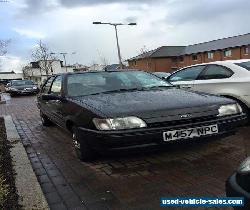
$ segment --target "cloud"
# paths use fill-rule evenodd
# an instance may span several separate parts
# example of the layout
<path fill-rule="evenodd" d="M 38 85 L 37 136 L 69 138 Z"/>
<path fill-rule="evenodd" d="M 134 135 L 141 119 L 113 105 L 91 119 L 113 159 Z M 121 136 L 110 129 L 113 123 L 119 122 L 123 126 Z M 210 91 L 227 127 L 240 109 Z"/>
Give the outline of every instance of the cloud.
<path fill-rule="evenodd" d="M 21 72 L 22 67 L 23 67 L 26 62 L 23 58 L 17 56 L 11 55 L 7 55 L 9 56 L 4 56 L 0 57 L 0 72 L 11 72 L 9 71 Z"/>
<path fill-rule="evenodd" d="M 168 5 L 168 13 L 166 16 L 166 21 L 174 24 L 197 23 L 203 22 L 203 24 L 207 22 L 216 21 L 216 19 L 225 17 L 226 16 L 230 16 L 239 17 L 245 13 L 249 14 L 250 0 L 219 0 L 221 1 L 215 0 L 209 0 L 211 1 L 203 0 L 194 0 L 190 1 L 180 0 L 176 0 L 174 1 L 169 1 L 167 5 Z"/>
<path fill-rule="evenodd" d="M 45 37 L 46 36 L 42 33 L 34 30 L 27 29 L 15 28 L 13 30 L 22 36 L 24 36 L 28 38 L 35 39 L 44 39 Z"/>
<path fill-rule="evenodd" d="M 248 22 L 250 15 L 248 8 L 250 8 L 250 0 L 212 0 L 208 1 L 202 0 L 135 0 L 42 0 L 19 0 L 5 8 L 0 8 L 0 19 L 4 21 L 4 27 L 0 28 L 1 35 L 14 40 L 8 50 L 9 53 L 24 60 L 28 60 L 30 51 L 39 38 L 48 45 L 53 52 L 68 52 L 67 59 L 67 63 L 76 63 L 89 64 L 93 61 L 99 61 L 100 57 L 104 57 L 112 63 L 117 63 L 117 53 L 114 30 L 111 26 L 103 25 L 93 25 L 92 21 L 115 22 L 136 22 L 138 26 L 122 26 L 118 28 L 120 46 L 123 59 L 135 56 L 143 46 L 152 49 L 164 45 L 183 45 L 201 42 L 250 32 L 250 26 Z M 75 56 L 69 54 L 74 51 L 78 52 Z"/>
<path fill-rule="evenodd" d="M 60 2 L 62 6 L 71 7 L 81 6 L 92 5 L 113 4 L 112 3 L 132 4 L 145 4 L 155 2 L 156 0 L 123 0 L 83 0 L 60 0 Z"/>

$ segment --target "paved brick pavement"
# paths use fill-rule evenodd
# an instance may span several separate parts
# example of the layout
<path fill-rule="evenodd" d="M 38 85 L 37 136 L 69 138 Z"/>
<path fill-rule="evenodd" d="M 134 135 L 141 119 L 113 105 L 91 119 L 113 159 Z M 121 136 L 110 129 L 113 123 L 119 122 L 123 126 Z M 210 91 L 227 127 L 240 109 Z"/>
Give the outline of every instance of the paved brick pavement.
<path fill-rule="evenodd" d="M 67 133 L 56 126 L 46 128 L 41 125 L 38 110 L 35 103 L 35 97 L 29 96 L 16 97 L 0 105 L 0 115 L 10 114 L 13 118 L 29 157 L 47 200 L 52 210 L 58 209 L 59 210 L 70 209 L 74 210 L 83 209 L 162 209 L 159 205 L 159 198 L 163 196 L 224 196 L 224 184 L 226 179 L 246 156 L 248 149 L 244 148 L 249 145 L 248 140 L 250 136 L 249 128 L 243 128 L 240 133 L 234 136 L 220 140 L 192 142 L 172 145 L 162 151 L 142 153 L 138 154 L 116 155 L 100 157 L 95 161 L 87 163 L 80 162 L 74 155 L 71 145 L 71 138 Z M 193 208 L 170 208 L 173 209 L 195 209 Z M 217 208 L 220 209 L 232 209 L 230 208 Z M 197 209 L 207 209 L 203 207 Z"/>

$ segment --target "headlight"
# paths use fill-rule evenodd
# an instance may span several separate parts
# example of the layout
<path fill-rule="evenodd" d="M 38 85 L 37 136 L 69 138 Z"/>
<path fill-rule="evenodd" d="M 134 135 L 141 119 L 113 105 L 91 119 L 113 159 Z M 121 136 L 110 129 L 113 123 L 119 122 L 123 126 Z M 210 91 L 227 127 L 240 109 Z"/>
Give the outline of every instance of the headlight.
<path fill-rule="evenodd" d="M 36 85 L 35 87 L 34 85 L 33 89 L 37 89 Z"/>
<path fill-rule="evenodd" d="M 136 117 L 132 117 L 117 118 L 111 119 L 102 119 L 94 118 L 93 121 L 97 129 L 102 130 L 118 130 L 127 129 L 140 128 L 147 127 L 146 123 L 141 119 Z"/>
<path fill-rule="evenodd" d="M 245 174 L 250 173 L 250 157 L 249 157 L 243 161 L 237 170 L 238 173 L 241 174 Z"/>
<path fill-rule="evenodd" d="M 242 109 L 240 105 L 237 103 L 235 104 L 224 105 L 220 106 L 219 110 L 218 108 L 219 113 L 218 116 L 223 116 L 237 114 L 242 113 Z"/>

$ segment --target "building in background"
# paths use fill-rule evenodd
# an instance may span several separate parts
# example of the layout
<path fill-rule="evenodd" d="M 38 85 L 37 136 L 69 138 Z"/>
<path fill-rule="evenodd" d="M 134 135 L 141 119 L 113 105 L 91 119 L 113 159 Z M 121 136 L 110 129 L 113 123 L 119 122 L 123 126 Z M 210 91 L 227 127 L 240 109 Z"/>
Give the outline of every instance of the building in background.
<path fill-rule="evenodd" d="M 196 64 L 233 59 L 250 59 L 250 33 L 247 34 L 225 38 L 202 43 L 186 46 L 163 46 L 156 49 L 141 54 L 135 57 L 128 59 L 129 68 L 136 69 L 140 69 L 153 72 L 161 71 L 168 72 L 172 72 L 182 67 Z"/>
<path fill-rule="evenodd" d="M 23 74 L 25 79 L 29 79 L 33 81 L 38 84 L 41 84 L 48 76 L 56 74 L 69 72 L 73 72 L 75 67 L 73 66 L 63 66 L 63 61 L 59 60 L 50 60 L 44 61 L 40 60 L 42 61 L 30 62 L 30 64 L 29 65 L 24 67 L 23 70 Z"/>
<path fill-rule="evenodd" d="M 15 80 L 22 80 L 23 78 L 23 74 L 21 73 L 16 73 L 13 71 L 9 72 L 0 72 L 0 81 L 4 81 Z"/>
<path fill-rule="evenodd" d="M 92 71 L 102 71 L 104 69 L 105 65 L 99 64 L 93 64 L 87 68 L 89 69 L 87 70 Z"/>

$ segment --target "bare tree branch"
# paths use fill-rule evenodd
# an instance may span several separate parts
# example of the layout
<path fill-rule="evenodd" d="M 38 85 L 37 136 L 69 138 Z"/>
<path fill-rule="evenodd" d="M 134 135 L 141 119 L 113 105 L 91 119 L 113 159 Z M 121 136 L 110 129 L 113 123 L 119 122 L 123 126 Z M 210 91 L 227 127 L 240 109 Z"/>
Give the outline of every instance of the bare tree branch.
<path fill-rule="evenodd" d="M 50 50 L 47 45 L 40 40 L 38 43 L 37 47 L 35 49 L 32 53 L 32 56 L 33 60 L 38 61 L 40 61 L 40 64 L 41 72 L 44 72 L 46 75 L 47 77 L 52 71 L 52 63 L 56 58 L 53 56 L 52 55 Z"/>
<path fill-rule="evenodd" d="M 11 41 L 10 39 L 6 40 L 0 40 L 0 56 L 4 56 L 7 52 L 7 48 L 9 44 Z M 1 67 L 1 59 L 0 61 L 0 69 Z"/>
<path fill-rule="evenodd" d="M 150 68 L 150 52 L 145 45 L 140 49 L 140 54 L 143 59 L 145 59 L 146 63 L 146 67 L 148 71 Z"/>
<path fill-rule="evenodd" d="M 7 40 L 0 40 L 0 56 L 2 56 L 6 54 L 7 52 L 7 47 L 9 44 L 11 40 L 9 39 Z"/>

